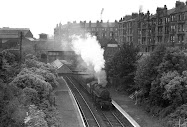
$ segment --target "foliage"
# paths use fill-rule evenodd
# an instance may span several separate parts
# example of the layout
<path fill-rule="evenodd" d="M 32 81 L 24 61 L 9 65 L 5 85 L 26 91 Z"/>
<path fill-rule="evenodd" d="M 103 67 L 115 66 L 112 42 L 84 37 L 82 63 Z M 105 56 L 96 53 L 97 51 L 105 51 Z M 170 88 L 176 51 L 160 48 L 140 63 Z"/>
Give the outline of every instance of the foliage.
<path fill-rule="evenodd" d="M 181 75 L 183 72 L 183 70 L 187 70 L 187 65 L 185 64 L 187 61 L 187 57 L 183 54 L 185 53 L 181 52 L 178 48 L 168 48 L 165 50 L 165 54 L 163 55 L 162 60 L 158 66 L 156 66 L 157 71 L 156 69 L 155 71 L 157 72 L 156 78 L 151 82 L 151 88 L 149 92 L 149 96 L 151 104 L 154 101 L 153 105 L 157 104 L 163 107 L 171 106 L 171 105 L 175 107 L 180 106 L 183 102 L 184 104 L 184 100 L 182 96 L 186 96 L 186 89 L 182 78 L 186 76 L 181 76 Z"/>
<path fill-rule="evenodd" d="M 30 105 L 29 108 L 28 115 L 25 119 L 25 121 L 26 127 L 48 127 L 47 122 L 45 120 L 46 115 L 45 114 L 42 110 L 38 110 L 36 106 L 34 105 Z"/>
<path fill-rule="evenodd" d="M 184 104 L 182 105 L 175 110 L 175 112 L 174 112 L 169 115 L 167 115 L 169 116 L 165 118 L 165 121 L 167 121 L 165 126 L 169 127 L 173 127 L 178 126 L 179 120 L 180 120 L 181 125 L 185 125 L 187 122 L 187 104 Z"/>
<path fill-rule="evenodd" d="M 33 67 L 42 69 L 47 71 L 55 75 L 56 78 L 58 76 L 57 71 L 52 65 L 47 64 L 37 61 L 34 59 L 26 59 L 25 62 L 25 66 L 28 68 L 32 68 Z"/>
<path fill-rule="evenodd" d="M 39 102 L 38 94 L 36 90 L 31 88 L 26 87 L 26 88 L 23 89 L 23 94 L 22 92 L 21 99 L 22 103 L 26 106 L 32 104 L 38 104 Z"/>
<path fill-rule="evenodd" d="M 145 57 L 140 61 L 139 62 L 137 66 L 137 68 L 134 80 L 135 80 L 136 85 L 138 88 L 143 90 L 143 92 L 142 97 L 143 95 L 145 99 L 146 98 L 150 95 L 149 94 L 151 88 L 151 84 L 154 79 L 156 79 L 156 78 L 158 74 L 157 70 L 157 66 L 161 63 L 163 57 L 166 49 L 165 45 L 158 45 L 160 46 L 156 47 L 154 51 L 149 55 Z"/>
<path fill-rule="evenodd" d="M 187 82 L 186 83 L 187 76 L 187 57 L 184 53 L 184 52 L 177 48 L 169 47 L 165 47 L 164 45 L 160 45 L 149 55 L 141 59 L 138 63 L 135 78 L 134 77 L 135 81 L 137 87 L 142 90 L 141 97 L 139 96 L 141 100 L 141 102 L 145 103 L 146 101 L 146 109 L 153 114 L 161 117 L 165 117 L 174 112 L 176 108 L 181 106 L 182 105 L 187 103 L 187 86 L 186 88 Z"/>
<path fill-rule="evenodd" d="M 164 72 L 173 71 L 175 70 L 181 74 L 183 71 L 187 69 L 187 66 L 186 61 L 187 63 L 187 58 L 183 51 L 182 51 L 178 48 L 167 48 L 167 49 L 163 57 L 162 61 L 158 67 L 158 73 L 161 74 Z"/>
<path fill-rule="evenodd" d="M 25 60 L 26 59 L 38 60 L 37 57 L 32 54 L 28 54 L 25 56 Z"/>
<path fill-rule="evenodd" d="M 6 51 L 1 52 L 0 55 L 0 78 L 5 82 L 10 82 L 17 74 L 18 73 L 19 73 L 18 61 L 16 59 L 15 55 L 5 50 Z"/>
<path fill-rule="evenodd" d="M 1 53 L 1 54 L 4 60 L 5 58 L 7 60 L 7 64 L 8 63 L 11 65 L 15 63 L 16 60 L 18 63 L 18 59 L 16 59 L 16 56 L 8 51 L 9 50 L 3 50 Z"/>
<path fill-rule="evenodd" d="M 38 75 L 40 75 L 44 77 L 46 82 L 50 83 L 53 88 L 56 88 L 58 85 L 58 81 L 57 83 L 56 78 L 54 74 L 47 70 L 41 69 L 40 67 L 40 69 L 33 67 L 34 68 L 29 68 L 28 70 L 33 72 L 34 73 Z"/>
<path fill-rule="evenodd" d="M 56 69 L 49 65 L 39 62 L 35 56 L 31 55 L 28 55 L 24 58 L 26 59 L 24 65 L 23 63 L 20 69 L 17 58 L 14 55 L 7 51 L 5 51 L 0 53 L 0 109 L 0 126 L 5 127 L 9 126 L 20 127 L 25 126 L 24 123 L 24 119 L 26 116 L 26 106 L 34 104 L 40 107 L 37 108 L 43 108 L 46 112 L 42 112 L 42 113 L 37 109 L 36 114 L 41 114 L 37 116 L 33 116 L 33 119 L 29 121 L 33 124 L 27 124 L 27 126 L 29 126 L 36 123 L 36 126 L 47 126 L 47 122 L 44 119 L 45 117 L 50 116 L 48 112 L 48 108 L 50 108 L 51 104 L 50 99 L 52 96 L 51 91 L 52 93 L 52 87 L 55 88 L 58 84 L 56 80 L 57 76 L 57 74 Z M 51 115 L 51 121 L 47 120 L 50 124 L 51 125 L 56 125 L 53 123 L 56 119 L 54 118 L 56 117 Z M 52 109 L 51 112 L 53 112 Z M 21 73 L 20 71 L 21 68 Z"/>
<path fill-rule="evenodd" d="M 111 61 L 106 63 L 106 68 L 107 76 L 110 77 L 122 79 L 120 82 L 121 82 L 122 87 L 128 91 L 131 91 L 133 87 L 134 81 L 134 73 L 136 69 L 136 62 L 138 58 L 139 60 L 138 49 L 131 45 L 124 44 L 120 49 L 115 55 Z"/>
<path fill-rule="evenodd" d="M 15 78 L 10 84 L 11 86 L 15 86 L 22 89 L 26 88 L 26 87 L 35 89 L 38 93 L 40 97 L 40 99 L 46 98 L 49 94 L 49 93 L 52 89 L 52 86 L 47 82 L 41 79 L 41 77 L 37 75 L 31 74 L 26 74 L 22 75 L 17 75 L 19 76 Z"/>

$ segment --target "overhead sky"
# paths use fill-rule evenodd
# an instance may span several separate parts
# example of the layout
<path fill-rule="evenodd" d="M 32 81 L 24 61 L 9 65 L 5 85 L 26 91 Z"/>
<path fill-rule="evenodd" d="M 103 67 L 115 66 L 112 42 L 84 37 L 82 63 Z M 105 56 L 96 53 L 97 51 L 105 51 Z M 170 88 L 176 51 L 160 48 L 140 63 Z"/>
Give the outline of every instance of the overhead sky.
<path fill-rule="evenodd" d="M 156 13 L 156 7 L 164 7 L 166 4 L 168 9 L 175 7 L 176 0 L 0 0 L 0 28 L 4 27 L 21 28 L 30 28 L 31 32 L 33 33 L 34 37 L 38 38 L 38 34 L 43 33 L 50 34 L 48 35 L 53 35 L 56 24 L 60 23 L 65 24 L 69 21 L 76 21 L 78 22 L 86 20 L 88 22 L 90 21 L 95 22 L 101 19 L 101 12 L 102 8 L 104 8 L 102 16 L 103 22 L 110 21 L 118 20 L 122 17 L 133 12 L 138 12 L 141 5 L 142 7 L 142 12 L 147 12 L 147 10 L 154 14 Z M 185 0 L 180 1 L 185 2 Z"/>

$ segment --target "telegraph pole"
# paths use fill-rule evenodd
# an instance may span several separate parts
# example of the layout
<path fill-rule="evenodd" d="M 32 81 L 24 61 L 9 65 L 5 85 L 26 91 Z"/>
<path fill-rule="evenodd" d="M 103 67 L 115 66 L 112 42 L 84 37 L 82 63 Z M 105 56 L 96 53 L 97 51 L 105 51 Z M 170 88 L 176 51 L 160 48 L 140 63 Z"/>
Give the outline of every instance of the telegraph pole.
<path fill-rule="evenodd" d="M 21 70 L 22 58 L 22 42 L 23 36 L 23 32 L 22 31 L 17 34 L 19 34 L 20 46 L 20 68 Z"/>

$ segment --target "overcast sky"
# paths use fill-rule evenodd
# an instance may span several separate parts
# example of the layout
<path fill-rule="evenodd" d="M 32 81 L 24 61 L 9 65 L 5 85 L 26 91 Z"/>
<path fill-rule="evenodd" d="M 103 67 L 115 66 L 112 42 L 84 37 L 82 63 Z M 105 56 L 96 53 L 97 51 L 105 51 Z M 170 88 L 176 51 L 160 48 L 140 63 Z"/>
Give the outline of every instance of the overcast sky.
<path fill-rule="evenodd" d="M 0 17 L 1 15 L 0 22 L 0 27 L 26 28 L 30 28 L 31 32 L 33 33 L 34 37 L 38 38 L 38 34 L 42 33 L 46 33 L 52 35 L 53 35 L 56 24 L 60 23 L 65 24 L 69 21 L 75 21 L 80 22 L 80 20 L 89 22 L 90 21 L 95 22 L 100 19 L 100 14 L 103 7 L 104 9 L 103 13 L 102 18 L 104 22 L 108 20 L 111 21 L 118 20 L 122 17 L 133 12 L 137 12 L 142 5 L 142 11 L 145 12 L 149 11 L 154 14 L 156 13 L 156 7 L 164 7 L 166 4 L 168 9 L 175 7 L 176 0 L 0 0 Z M 180 0 L 184 2 L 186 0 Z"/>

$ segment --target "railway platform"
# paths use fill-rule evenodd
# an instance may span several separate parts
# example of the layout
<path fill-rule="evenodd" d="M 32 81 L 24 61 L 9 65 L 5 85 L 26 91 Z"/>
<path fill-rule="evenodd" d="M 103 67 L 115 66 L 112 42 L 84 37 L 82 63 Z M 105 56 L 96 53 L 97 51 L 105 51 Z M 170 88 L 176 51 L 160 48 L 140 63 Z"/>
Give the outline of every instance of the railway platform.
<path fill-rule="evenodd" d="M 129 98 L 129 96 L 122 94 L 118 93 L 115 89 L 116 88 L 109 88 L 108 91 L 109 89 L 112 98 L 112 102 L 119 111 L 129 120 L 134 127 L 162 127 L 162 126 L 159 121 L 159 120 L 148 114 L 142 109 L 137 105 L 135 105 L 135 101 Z"/>
<path fill-rule="evenodd" d="M 80 111 L 71 91 L 67 85 L 65 81 L 61 76 L 57 81 L 59 82 L 59 87 L 55 89 L 56 102 L 55 102 L 57 106 L 56 105 L 58 112 L 59 110 L 59 116 L 61 127 L 85 127 L 85 125 Z"/>

